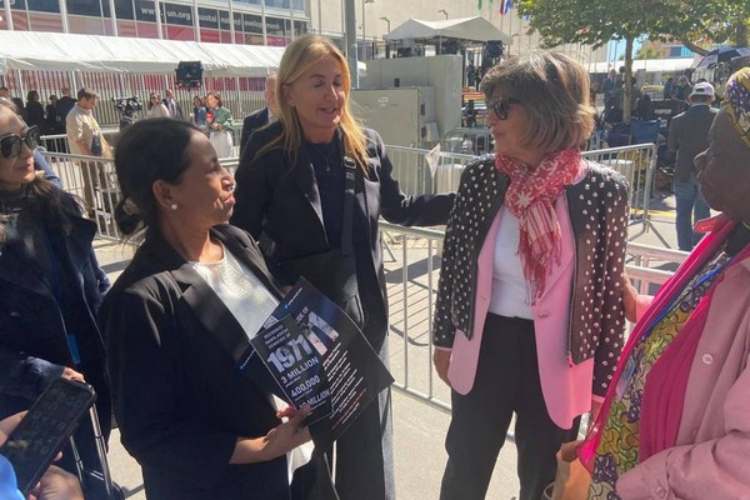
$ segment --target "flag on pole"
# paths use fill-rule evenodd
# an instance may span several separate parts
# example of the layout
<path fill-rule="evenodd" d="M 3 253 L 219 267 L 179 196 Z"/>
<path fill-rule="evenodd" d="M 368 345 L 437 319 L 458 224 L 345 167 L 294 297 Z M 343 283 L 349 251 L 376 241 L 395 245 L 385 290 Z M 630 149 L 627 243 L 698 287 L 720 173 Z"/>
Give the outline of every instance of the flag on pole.
<path fill-rule="evenodd" d="M 512 0 L 500 0 L 500 14 L 503 15 L 508 14 L 511 9 L 512 9 L 513 5 L 513 4 Z"/>

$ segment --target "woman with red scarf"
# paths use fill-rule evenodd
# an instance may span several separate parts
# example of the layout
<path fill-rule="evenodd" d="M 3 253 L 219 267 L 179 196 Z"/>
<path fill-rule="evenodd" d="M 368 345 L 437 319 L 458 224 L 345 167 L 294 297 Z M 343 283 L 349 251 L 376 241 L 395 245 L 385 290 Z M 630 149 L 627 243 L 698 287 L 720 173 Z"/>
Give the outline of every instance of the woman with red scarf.
<path fill-rule="evenodd" d="M 452 419 L 446 441 L 449 458 L 442 484 L 441 499 L 482 500 L 514 413 L 521 500 L 538 500 L 556 473 L 555 454 L 563 442 L 575 440 L 580 415 L 597 409 L 607 389 L 622 346 L 625 321 L 622 280 L 628 219 L 628 195 L 625 180 L 613 171 L 582 159 L 579 150 L 594 128 L 594 109 L 590 106 L 589 76 L 579 64 L 563 54 L 550 53 L 510 60 L 489 71 L 482 83 L 489 110 L 488 123 L 495 140 L 496 155 L 466 167 L 447 228 L 434 326 L 435 368 L 452 389 Z"/>
<path fill-rule="evenodd" d="M 629 316 L 640 317 L 619 362 L 601 413 L 579 454 L 592 471 L 590 498 L 611 500 L 672 499 L 695 500 L 732 500 L 750 498 L 750 282 L 750 67 L 735 73 L 726 86 L 724 106 L 715 120 L 709 136 L 709 149 L 696 158 L 701 189 L 710 207 L 723 213 L 716 218 L 699 222 L 696 229 L 708 233 L 669 282 L 664 285 L 646 311 L 646 298 L 627 294 Z"/>

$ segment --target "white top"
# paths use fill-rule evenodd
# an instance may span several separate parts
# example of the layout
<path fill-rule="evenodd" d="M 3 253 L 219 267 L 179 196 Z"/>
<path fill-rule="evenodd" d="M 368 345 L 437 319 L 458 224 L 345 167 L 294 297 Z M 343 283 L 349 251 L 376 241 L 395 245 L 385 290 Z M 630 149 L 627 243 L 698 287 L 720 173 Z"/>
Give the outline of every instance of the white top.
<path fill-rule="evenodd" d="M 489 311 L 494 314 L 512 318 L 515 317 L 533 320 L 531 289 L 523 274 L 523 265 L 518 250 L 520 235 L 520 229 L 519 220 L 505 206 L 500 209 L 500 225 L 495 243 L 492 290 Z"/>
<path fill-rule="evenodd" d="M 152 106 L 150 110 L 147 111 L 147 118 L 155 118 L 172 117 L 167 107 L 161 102 L 159 104 Z"/>
<path fill-rule="evenodd" d="M 250 340 L 255 336 L 271 313 L 275 310 L 279 302 L 253 272 L 240 262 L 225 248 L 223 259 L 217 263 L 207 263 L 191 262 L 190 264 L 214 291 L 241 326 Z"/>

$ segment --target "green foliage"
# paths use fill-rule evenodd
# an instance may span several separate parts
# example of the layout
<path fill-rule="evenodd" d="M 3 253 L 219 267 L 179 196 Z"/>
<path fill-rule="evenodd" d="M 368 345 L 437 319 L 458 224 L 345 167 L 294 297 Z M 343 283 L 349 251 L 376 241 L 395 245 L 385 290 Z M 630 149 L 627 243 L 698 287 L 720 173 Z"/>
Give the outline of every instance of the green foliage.
<path fill-rule="evenodd" d="M 636 56 L 636 59 L 656 59 L 661 56 L 661 52 L 653 47 L 643 45 L 639 50 Z"/>
<path fill-rule="evenodd" d="M 550 47 L 573 43 L 578 43 L 600 47 L 612 40 L 626 40 L 625 64 L 626 72 L 625 100 L 623 104 L 625 120 L 629 122 L 632 92 L 631 79 L 634 40 L 644 35 L 654 40 L 683 40 L 695 49 L 699 48 L 691 41 L 718 42 L 733 41 L 740 45 L 747 45 L 750 10 L 750 0 L 518 0 L 519 13 L 529 18 L 530 30 L 540 33 L 545 46 Z"/>

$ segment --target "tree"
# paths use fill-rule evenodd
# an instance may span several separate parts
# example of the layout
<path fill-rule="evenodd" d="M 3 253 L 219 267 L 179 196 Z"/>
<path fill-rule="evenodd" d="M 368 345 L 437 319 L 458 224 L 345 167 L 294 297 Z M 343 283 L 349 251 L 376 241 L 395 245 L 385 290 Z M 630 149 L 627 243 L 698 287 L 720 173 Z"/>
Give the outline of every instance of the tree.
<path fill-rule="evenodd" d="M 519 10 L 522 15 L 528 16 L 531 29 L 539 32 L 546 46 L 551 47 L 569 43 L 583 43 L 597 48 L 613 40 L 626 40 L 623 116 L 626 122 L 630 121 L 633 95 L 632 78 L 633 49 L 635 40 L 643 34 L 649 34 L 658 30 L 666 20 L 662 18 L 669 15 L 667 4 L 679 2 L 672 0 L 520 0 Z"/>
<path fill-rule="evenodd" d="M 683 23 L 681 32 L 671 32 L 674 38 L 680 40 L 693 51 L 704 55 L 708 52 L 703 45 L 723 44 L 727 43 L 741 47 L 748 47 L 748 30 L 750 22 L 750 0 L 711 0 L 704 2 L 684 1 L 683 11 L 686 18 L 692 21 L 692 26 L 688 23 Z"/>
<path fill-rule="evenodd" d="M 663 52 L 652 46 L 648 45 L 643 45 L 639 50 L 636 56 L 637 59 L 657 59 L 661 57 Z"/>

